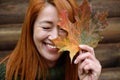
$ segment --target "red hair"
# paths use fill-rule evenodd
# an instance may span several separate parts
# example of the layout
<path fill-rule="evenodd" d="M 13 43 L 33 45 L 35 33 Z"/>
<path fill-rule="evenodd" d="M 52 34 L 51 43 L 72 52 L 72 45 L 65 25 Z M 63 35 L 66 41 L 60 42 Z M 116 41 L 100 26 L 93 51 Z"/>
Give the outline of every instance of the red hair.
<path fill-rule="evenodd" d="M 22 30 L 20 38 L 16 47 L 13 51 L 11 55 L 9 57 L 6 67 L 6 80 L 12 80 L 12 79 L 14 75 L 14 79 L 17 80 L 17 77 L 20 73 L 21 77 L 21 80 L 35 80 L 36 78 L 36 76 L 38 76 L 38 80 L 39 78 L 40 80 L 41 74 L 44 80 L 46 79 L 47 68 L 47 64 L 43 61 L 44 59 L 39 54 L 35 46 L 33 39 L 33 27 L 35 20 L 37 17 L 39 12 L 43 9 L 46 2 L 46 0 L 31 0 L 29 4 L 29 5 L 22 28 Z M 78 6 L 75 0 L 48 0 L 48 2 L 49 2 L 55 6 L 58 10 L 58 12 L 65 9 L 68 13 L 68 16 L 71 22 L 72 22 L 76 21 L 74 19 L 75 12 L 78 8 Z M 68 54 L 66 58 L 65 75 L 65 80 L 78 80 L 78 74 L 77 65 L 71 64 L 70 58 Z"/>

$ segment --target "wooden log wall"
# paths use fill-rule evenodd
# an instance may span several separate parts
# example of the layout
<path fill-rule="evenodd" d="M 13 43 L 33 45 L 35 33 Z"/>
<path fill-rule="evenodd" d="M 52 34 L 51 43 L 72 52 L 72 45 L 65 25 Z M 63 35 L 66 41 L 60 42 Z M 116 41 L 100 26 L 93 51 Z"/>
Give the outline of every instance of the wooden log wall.
<path fill-rule="evenodd" d="M 120 80 L 120 0 L 89 0 L 92 4 L 94 12 L 99 11 L 107 10 L 109 15 L 108 17 L 108 21 L 109 25 L 103 32 L 102 34 L 104 37 L 103 41 L 100 42 L 97 48 L 95 48 L 96 57 L 100 60 L 100 64 L 101 63 L 103 68 L 102 73 L 100 77 L 100 80 Z M 28 1 L 30 0 L 0 0 L 0 60 L 7 55 L 10 54 L 15 47 L 18 40 L 21 32 L 21 28 L 24 18 L 28 4 Z M 79 3 L 82 0 L 78 0 Z"/>

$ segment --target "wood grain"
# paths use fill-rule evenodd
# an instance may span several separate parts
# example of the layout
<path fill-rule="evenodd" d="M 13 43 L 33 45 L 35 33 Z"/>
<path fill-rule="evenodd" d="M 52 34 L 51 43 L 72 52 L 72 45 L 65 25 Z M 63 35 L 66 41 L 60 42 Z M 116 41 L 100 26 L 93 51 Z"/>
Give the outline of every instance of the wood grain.
<path fill-rule="evenodd" d="M 27 7 L 28 7 L 28 3 L 27 1 L 23 2 L 19 2 L 20 0 L 18 2 L 18 3 L 11 0 L 10 1 L 12 2 L 7 2 L 5 3 L 1 2 L 0 7 L 0 17 L 1 21 L 0 19 L 0 24 L 4 24 L 17 23 L 22 23 L 24 19 Z M 120 0 L 104 0 L 106 1 L 102 0 L 103 1 L 97 0 L 90 0 L 93 6 L 93 10 L 94 12 L 98 11 L 102 11 L 106 10 L 105 11 L 107 10 L 109 15 L 108 17 L 120 17 L 120 9 L 119 11 L 120 7 L 119 3 L 120 5 Z"/>
<path fill-rule="evenodd" d="M 17 42 L 19 38 L 21 32 L 22 24 L 2 24 L 4 25 L 0 25 L 0 50 L 4 50 L 13 49 Z M 100 43 L 119 43 L 120 41 L 120 18 L 111 18 L 107 21 L 109 22 L 109 26 L 102 32 L 102 34 L 104 38 Z"/>
<path fill-rule="evenodd" d="M 99 80 L 120 80 L 120 67 L 116 67 L 118 68 L 110 68 L 104 69 L 103 68 L 102 73 Z"/>

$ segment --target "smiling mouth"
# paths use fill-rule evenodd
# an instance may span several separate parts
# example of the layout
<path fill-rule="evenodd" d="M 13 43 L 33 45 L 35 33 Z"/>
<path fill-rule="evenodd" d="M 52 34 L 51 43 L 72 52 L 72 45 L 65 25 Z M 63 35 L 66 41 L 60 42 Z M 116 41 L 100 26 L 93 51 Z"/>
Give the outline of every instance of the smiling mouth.
<path fill-rule="evenodd" d="M 48 44 L 46 45 L 50 48 L 57 48 L 55 45 Z"/>
<path fill-rule="evenodd" d="M 51 52 L 58 52 L 59 49 L 52 43 L 44 42 L 45 45 L 47 50 Z"/>

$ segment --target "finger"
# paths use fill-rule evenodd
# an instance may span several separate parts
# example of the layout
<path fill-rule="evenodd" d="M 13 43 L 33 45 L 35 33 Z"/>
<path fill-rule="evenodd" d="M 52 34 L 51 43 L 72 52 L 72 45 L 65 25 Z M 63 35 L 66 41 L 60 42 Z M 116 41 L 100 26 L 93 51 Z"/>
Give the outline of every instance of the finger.
<path fill-rule="evenodd" d="M 79 72 L 81 73 L 79 74 L 84 74 L 82 73 L 88 74 L 90 70 L 94 69 L 90 67 L 92 66 L 93 67 L 91 62 L 87 59 L 81 63 L 78 68 Z"/>
<path fill-rule="evenodd" d="M 87 74 L 88 72 L 89 71 L 93 71 L 97 73 L 101 71 L 101 65 L 100 64 L 89 59 L 86 59 L 85 62 L 86 63 L 88 64 L 84 66 L 84 70 Z"/>
<path fill-rule="evenodd" d="M 86 65 L 84 68 L 84 72 L 87 74 L 93 71 L 91 68 L 90 64 Z"/>
<path fill-rule="evenodd" d="M 96 61 L 95 55 L 94 57 L 90 52 L 87 52 L 83 54 L 79 54 L 76 58 L 74 62 L 75 64 L 83 62 L 85 59 L 92 59 L 90 60 Z"/>
<path fill-rule="evenodd" d="M 93 55 L 95 55 L 94 50 L 93 48 L 87 45 L 80 45 L 80 47 L 81 49 L 89 52 Z"/>
<path fill-rule="evenodd" d="M 88 64 L 84 61 L 80 64 L 79 62 L 78 67 L 78 73 L 81 74 L 84 72 L 84 68 L 86 64 L 87 65 Z"/>

